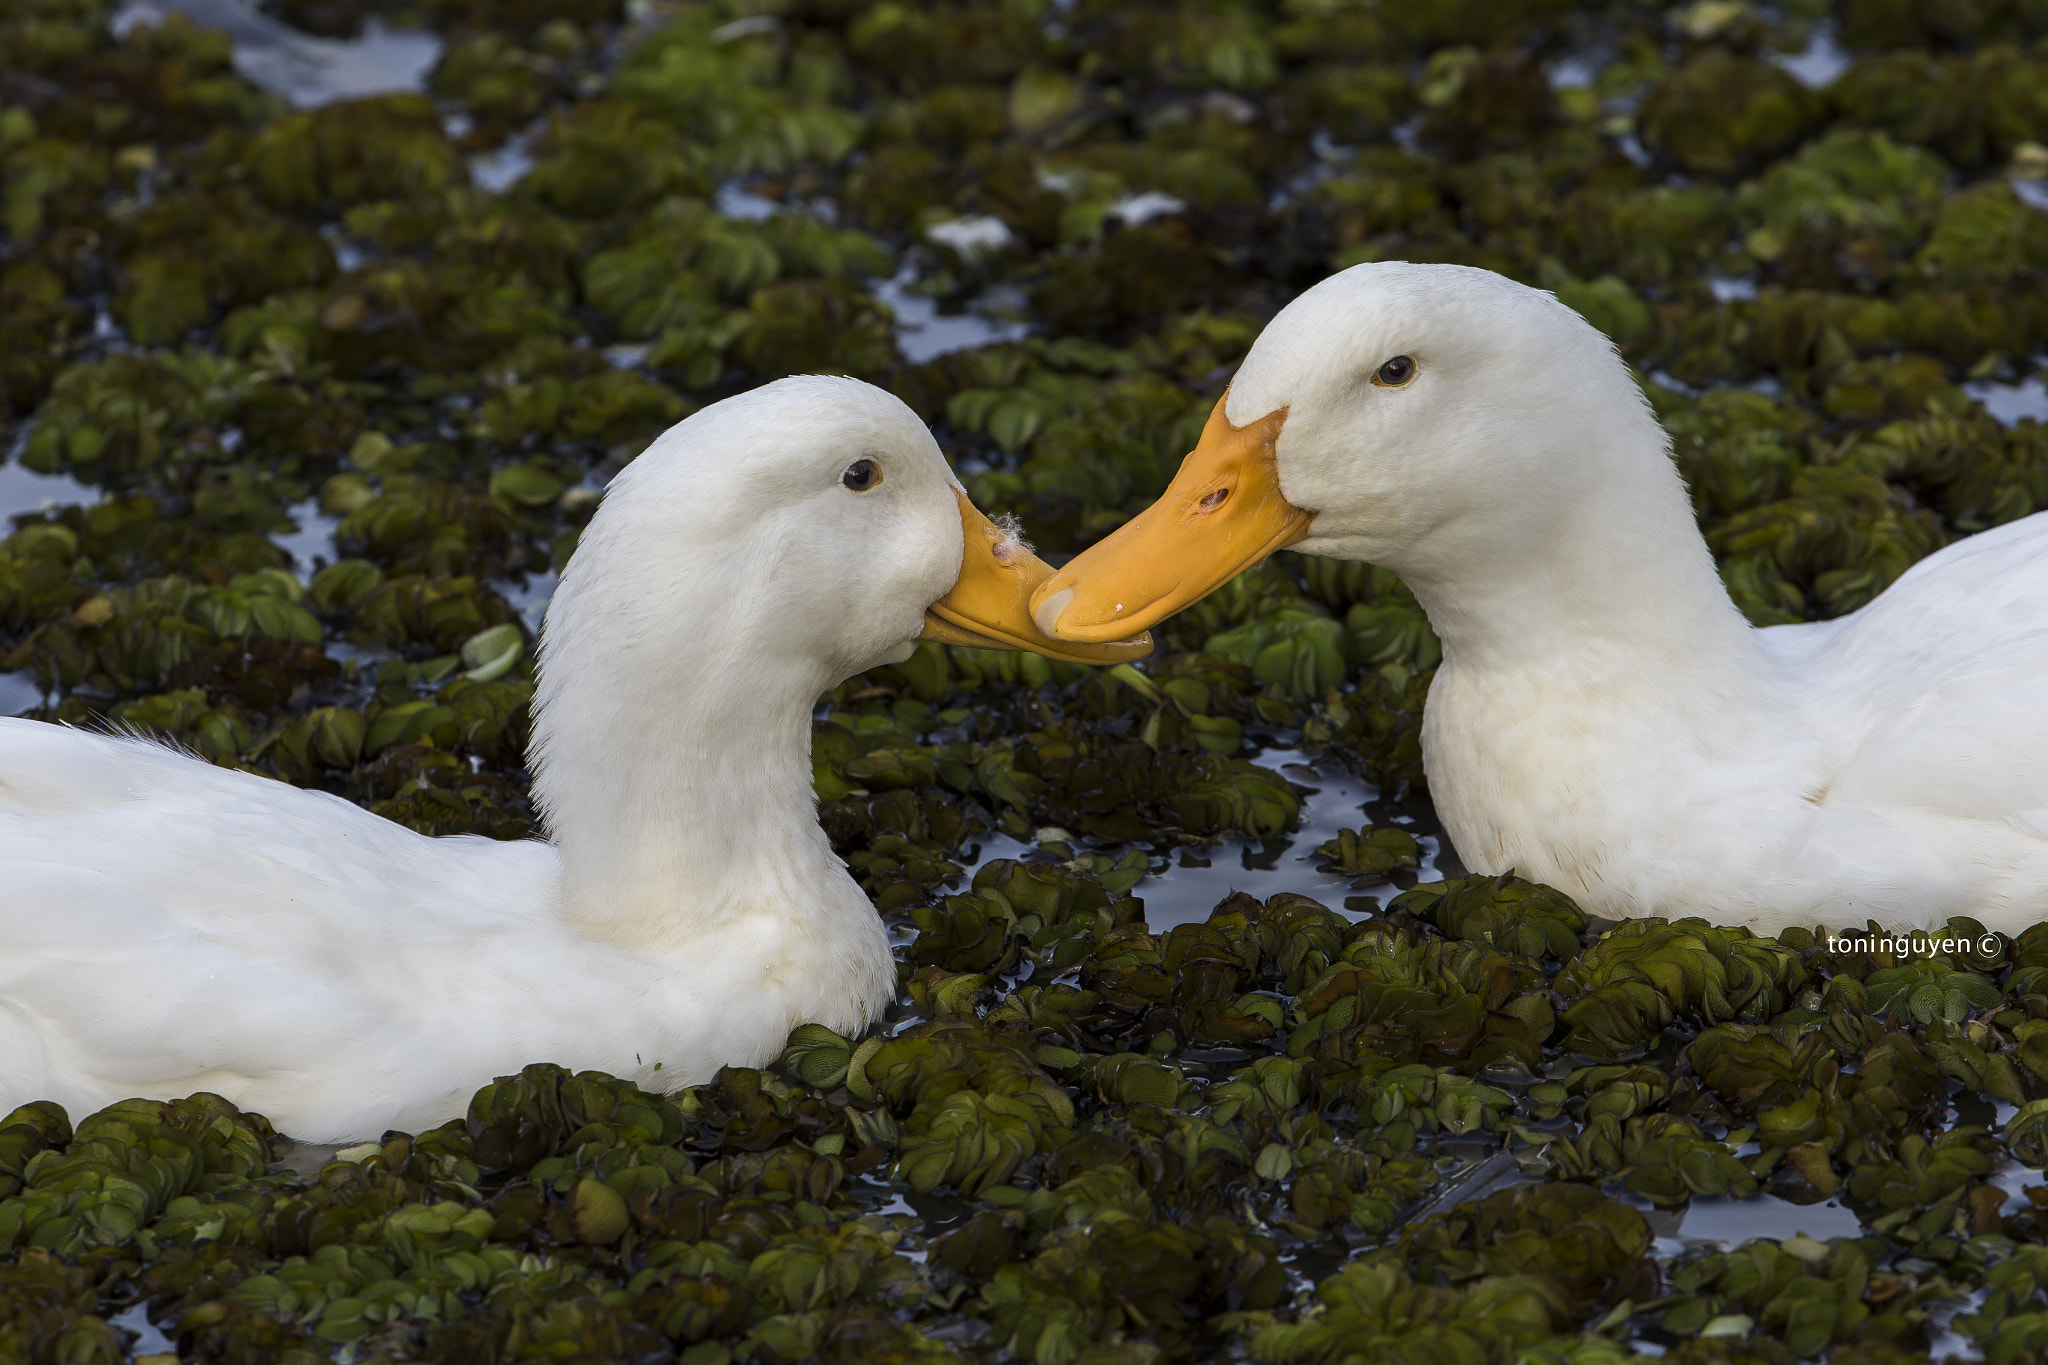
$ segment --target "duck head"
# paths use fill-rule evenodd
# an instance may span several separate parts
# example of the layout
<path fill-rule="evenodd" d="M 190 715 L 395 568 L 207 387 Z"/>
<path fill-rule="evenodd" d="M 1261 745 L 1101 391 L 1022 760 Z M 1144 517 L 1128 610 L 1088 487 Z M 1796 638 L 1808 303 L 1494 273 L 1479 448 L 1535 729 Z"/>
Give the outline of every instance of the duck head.
<path fill-rule="evenodd" d="M 925 426 L 893 395 L 853 379 L 797 376 L 713 404 L 671 428 L 611 482 L 550 605 L 541 643 L 533 738 L 534 790 L 562 859 L 568 912 L 594 935 L 688 954 L 693 936 L 762 912 L 772 924 L 792 906 L 826 905 L 850 924 L 872 921 L 872 907 L 845 874 L 817 824 L 811 777 L 811 718 L 818 696 L 848 676 L 909 657 L 920 638 L 1030 651 L 1077 662 L 1114 662 L 1144 655 L 1150 642 L 1062 643 L 1037 631 L 1027 601 L 1051 568 L 968 502 Z M 873 993 L 858 982 L 847 988 L 863 1001 Z M 886 943 L 870 966 L 887 967 Z"/>
<path fill-rule="evenodd" d="M 1601 500 L 1588 495 L 1604 481 L 1632 478 L 1644 447 L 1652 453 L 1644 477 L 1669 485 L 1655 497 L 1690 518 L 1648 406 L 1608 340 L 1551 295 L 1468 266 L 1373 263 L 1352 268 L 1313 287 L 1282 310 L 1259 337 L 1172 483 L 1155 504 L 1045 581 L 1033 594 L 1034 617 L 1043 631 L 1073 641 L 1102 640 L 1154 625 L 1281 547 L 1374 562 L 1396 569 L 1429 604 L 1455 594 L 1430 589 L 1483 579 L 1488 565 L 1520 573 Z"/>
<path fill-rule="evenodd" d="M 543 662 L 572 663 L 568 637 L 592 632 L 651 656 L 729 648 L 744 633 L 753 666 L 798 664 L 806 685 L 830 686 L 848 675 L 907 658 L 920 638 L 997 649 L 1029 650 L 1072 662 L 1113 663 L 1145 655 L 1149 639 L 1078 643 L 1045 637 L 1029 615 L 1029 594 L 1053 572 L 1012 529 L 991 523 L 968 499 L 923 423 L 893 395 L 853 379 L 808 376 L 786 379 L 714 404 L 673 427 L 613 480 L 551 607 Z M 586 659 L 597 647 L 586 641 L 575 650 Z"/>

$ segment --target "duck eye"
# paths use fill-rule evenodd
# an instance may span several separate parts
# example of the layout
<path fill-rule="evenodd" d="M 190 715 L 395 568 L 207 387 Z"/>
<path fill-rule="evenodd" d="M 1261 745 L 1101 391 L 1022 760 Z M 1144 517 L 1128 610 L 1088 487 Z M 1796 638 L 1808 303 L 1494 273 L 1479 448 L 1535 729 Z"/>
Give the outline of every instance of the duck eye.
<path fill-rule="evenodd" d="M 1373 382 L 1385 387 L 1398 387 L 1404 385 L 1412 379 L 1416 370 L 1415 362 L 1410 356 L 1400 355 L 1387 360 L 1373 375 Z"/>
<path fill-rule="evenodd" d="M 856 492 L 868 491 L 882 482 L 882 471 L 875 461 L 868 459 L 854 461 L 844 472 L 841 481 L 845 487 Z"/>

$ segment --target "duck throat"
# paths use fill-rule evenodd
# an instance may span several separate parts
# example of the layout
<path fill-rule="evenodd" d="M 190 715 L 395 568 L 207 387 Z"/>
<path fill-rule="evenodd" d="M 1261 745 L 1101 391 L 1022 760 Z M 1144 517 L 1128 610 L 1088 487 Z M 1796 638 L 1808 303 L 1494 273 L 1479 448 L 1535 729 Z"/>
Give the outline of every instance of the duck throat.
<path fill-rule="evenodd" d="M 833 682 L 815 662 L 748 649 L 733 621 L 747 616 L 738 605 L 696 629 L 635 629 L 643 603 L 598 604 L 586 593 L 551 608 L 532 746 L 535 796 L 563 862 L 564 914 L 586 934 L 641 951 L 686 956 L 749 924 L 785 926 L 798 937 L 831 938 L 833 919 L 875 914 L 849 877 L 818 824 L 810 763 L 810 717 L 815 698 Z"/>
<path fill-rule="evenodd" d="M 1493 500 L 1484 514 L 1444 524 L 1387 561 L 1417 595 L 1443 645 L 1446 660 L 1462 668 L 1511 671 L 1598 667 L 1600 659 L 1647 680 L 1671 668 L 1690 676 L 1749 664 L 1755 633 L 1730 601 L 1701 535 L 1677 472 L 1660 450 L 1599 461 L 1596 474 L 1521 500 Z"/>

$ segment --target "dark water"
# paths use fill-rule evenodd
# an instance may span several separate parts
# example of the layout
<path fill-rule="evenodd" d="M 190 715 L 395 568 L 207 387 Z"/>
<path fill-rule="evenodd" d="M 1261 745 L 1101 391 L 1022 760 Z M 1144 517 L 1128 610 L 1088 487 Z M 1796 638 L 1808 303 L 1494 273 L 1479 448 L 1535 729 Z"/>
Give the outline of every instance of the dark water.
<path fill-rule="evenodd" d="M 1176 851 L 1161 869 L 1136 884 L 1129 893 L 1144 901 L 1146 922 L 1154 932 L 1205 921 L 1216 904 L 1238 890 L 1265 899 L 1286 891 L 1306 895 L 1355 919 L 1365 916 L 1408 885 L 1464 874 L 1426 803 L 1395 805 L 1382 802 L 1376 788 L 1328 760 L 1317 761 L 1293 749 L 1275 747 L 1262 750 L 1253 761 L 1283 774 L 1302 795 L 1302 819 L 1296 828 L 1281 840 L 1259 841 L 1234 837 Z M 1397 825 L 1416 835 L 1424 853 L 1419 869 L 1397 873 L 1393 883 L 1354 890 L 1349 877 L 1318 871 L 1316 849 L 1347 828 L 1356 829 L 1369 824 Z M 1003 835 L 978 839 L 964 860 L 968 873 L 997 858 L 1024 858 L 1035 852 L 1035 846 Z M 1072 841 L 1065 831 L 1048 827 L 1038 832 L 1039 841 Z"/>

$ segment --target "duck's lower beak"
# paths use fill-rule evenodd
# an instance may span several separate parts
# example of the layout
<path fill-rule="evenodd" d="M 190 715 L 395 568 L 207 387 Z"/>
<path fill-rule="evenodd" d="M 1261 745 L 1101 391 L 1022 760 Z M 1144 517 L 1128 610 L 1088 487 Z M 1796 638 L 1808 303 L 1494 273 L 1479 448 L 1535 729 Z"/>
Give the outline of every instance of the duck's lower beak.
<path fill-rule="evenodd" d="M 1287 413 L 1285 407 L 1243 427 L 1233 427 L 1224 414 L 1228 393 L 1215 406 L 1195 450 L 1188 455 L 1168 489 L 1153 505 L 1047 579 L 1032 595 L 1032 614 L 1042 632 L 1078 643 L 1112 639 L 1149 627 L 1197 601 L 1264 557 L 1306 538 L 1314 514 L 1291 504 L 1281 491 L 1275 447 Z"/>
<path fill-rule="evenodd" d="M 1082 644 L 1049 638 L 1034 624 L 1030 605 L 1033 593 L 1054 571 L 1015 536 L 998 528 L 956 489 L 965 540 L 963 560 L 958 579 L 944 597 L 927 609 L 925 627 L 919 638 L 972 647 L 1033 652 L 1058 660 L 1090 664 L 1114 664 L 1141 658 L 1150 653 L 1153 643 L 1140 627 L 1108 632 Z"/>

